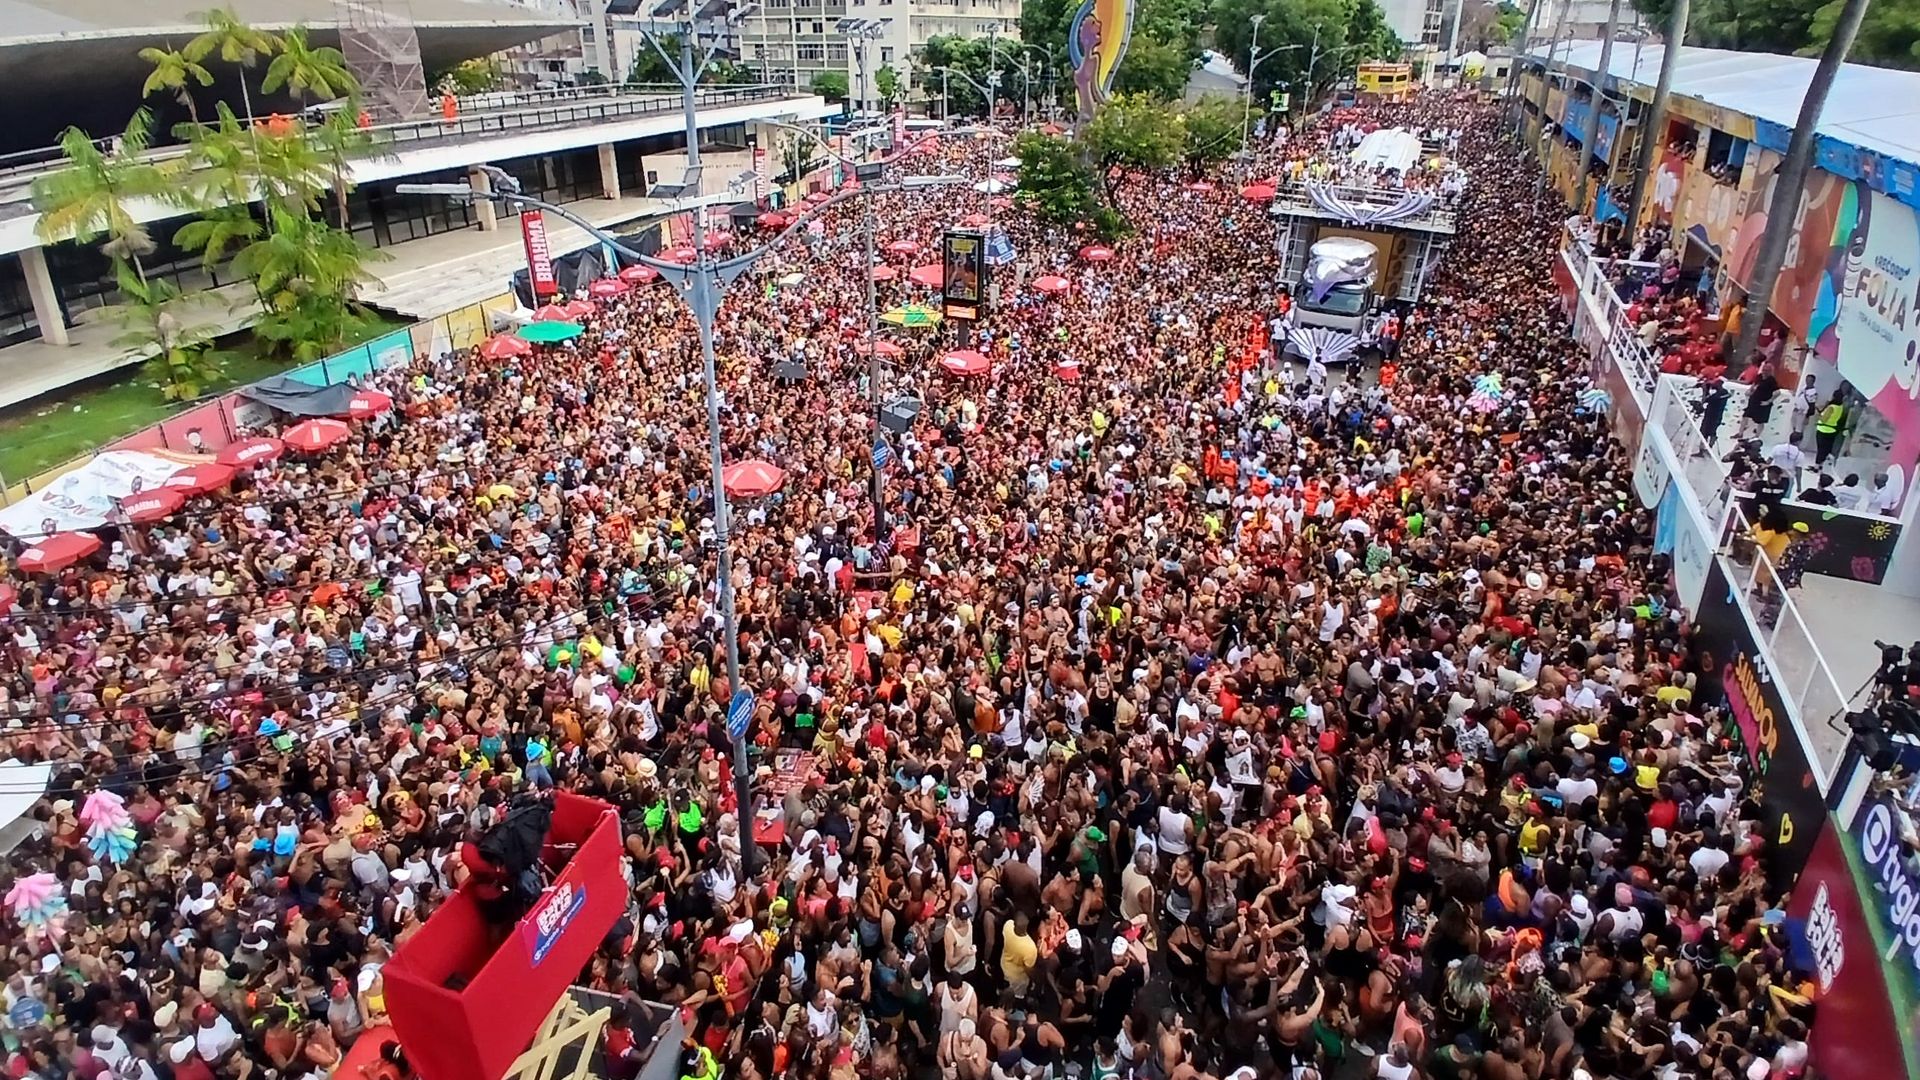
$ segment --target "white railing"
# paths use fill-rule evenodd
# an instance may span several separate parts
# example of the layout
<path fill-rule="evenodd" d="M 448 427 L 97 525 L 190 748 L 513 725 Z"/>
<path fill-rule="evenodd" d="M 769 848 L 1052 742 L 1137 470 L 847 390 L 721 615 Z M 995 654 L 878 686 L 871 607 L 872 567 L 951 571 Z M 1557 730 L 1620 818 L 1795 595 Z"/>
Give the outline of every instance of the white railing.
<path fill-rule="evenodd" d="M 1735 593 L 1742 597 L 1752 630 L 1767 663 L 1771 679 L 1799 723 L 1822 791 L 1828 790 L 1846 742 L 1841 736 L 1827 737 L 1833 730 L 1830 721 L 1844 712 L 1850 699 L 1832 670 L 1790 591 L 1799 581 L 1783 580 L 1777 567 L 1753 538 L 1753 527 L 1739 503 L 1730 504 L 1720 544 L 1723 568 Z"/>
<path fill-rule="evenodd" d="M 1686 484 L 1708 517 L 1705 523 L 1709 531 L 1717 534 L 1724 528 L 1727 511 L 1733 500 L 1730 475 L 1717 449 L 1709 444 L 1699 424 L 1696 412 L 1700 393 L 1697 380 L 1691 377 L 1666 375 L 1659 377 L 1648 413 L 1648 429 L 1662 432 L 1672 450 L 1679 469 L 1676 479 Z"/>
<path fill-rule="evenodd" d="M 1639 397 L 1643 409 L 1647 407 L 1659 372 L 1659 364 L 1652 352 L 1639 338 L 1638 330 L 1626 316 L 1627 305 L 1619 296 L 1609 274 L 1614 267 L 1649 267 L 1653 264 L 1594 257 L 1583 240 L 1569 232 L 1563 249 L 1569 268 L 1576 271 L 1575 280 L 1583 300 L 1592 306 L 1591 315 L 1605 327 L 1608 346 L 1627 377 L 1628 384 Z"/>

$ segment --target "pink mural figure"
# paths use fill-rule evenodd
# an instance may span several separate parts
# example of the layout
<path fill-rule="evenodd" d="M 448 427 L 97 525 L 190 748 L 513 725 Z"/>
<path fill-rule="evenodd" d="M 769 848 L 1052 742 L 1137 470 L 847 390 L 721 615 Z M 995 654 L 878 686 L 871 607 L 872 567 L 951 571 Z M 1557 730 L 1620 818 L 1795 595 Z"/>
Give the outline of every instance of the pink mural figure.
<path fill-rule="evenodd" d="M 1099 79 L 1100 58 L 1103 30 L 1098 14 L 1089 9 L 1076 26 L 1075 42 L 1080 60 L 1074 71 L 1074 80 L 1076 87 L 1081 120 L 1090 120 L 1094 114 L 1098 96 L 1096 90 Z"/>

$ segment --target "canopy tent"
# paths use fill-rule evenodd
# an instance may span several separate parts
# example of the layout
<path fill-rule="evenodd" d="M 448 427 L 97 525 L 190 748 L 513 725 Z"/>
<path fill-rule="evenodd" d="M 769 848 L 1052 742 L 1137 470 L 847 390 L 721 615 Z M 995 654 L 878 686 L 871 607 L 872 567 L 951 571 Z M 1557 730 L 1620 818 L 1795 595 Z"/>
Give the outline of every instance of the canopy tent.
<path fill-rule="evenodd" d="M 240 396 L 286 414 L 302 417 L 314 417 L 346 415 L 356 391 L 353 387 L 343 384 L 315 386 L 281 375 L 274 375 L 239 390 Z"/>
<path fill-rule="evenodd" d="M 1336 364 L 1350 359 L 1361 343 L 1355 335 L 1341 331 L 1318 327 L 1294 327 L 1288 332 L 1287 345 L 1290 350 L 1310 361 L 1316 359 L 1325 364 Z"/>

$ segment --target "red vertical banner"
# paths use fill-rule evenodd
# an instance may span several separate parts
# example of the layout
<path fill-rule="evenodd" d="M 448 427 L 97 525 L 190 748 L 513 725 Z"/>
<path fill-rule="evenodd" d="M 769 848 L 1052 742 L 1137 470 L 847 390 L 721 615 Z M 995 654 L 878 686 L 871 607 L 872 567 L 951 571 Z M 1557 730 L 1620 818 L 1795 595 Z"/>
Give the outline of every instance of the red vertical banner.
<path fill-rule="evenodd" d="M 541 213 L 537 208 L 521 212 L 520 219 L 529 270 L 529 278 L 533 294 L 537 299 L 555 295 L 559 291 L 554 272 L 548 238 Z"/>

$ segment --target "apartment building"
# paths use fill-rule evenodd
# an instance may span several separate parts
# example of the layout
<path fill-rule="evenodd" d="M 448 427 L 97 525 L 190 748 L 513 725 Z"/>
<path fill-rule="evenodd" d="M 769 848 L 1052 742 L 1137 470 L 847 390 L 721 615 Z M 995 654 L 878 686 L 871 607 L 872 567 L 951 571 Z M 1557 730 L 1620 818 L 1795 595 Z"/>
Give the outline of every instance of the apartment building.
<path fill-rule="evenodd" d="M 930 38 L 943 35 L 982 37 L 992 32 L 1013 42 L 1018 40 L 1021 0 L 762 0 L 762 5 L 741 27 L 740 47 L 744 63 L 764 71 L 769 81 L 792 83 L 804 89 L 819 72 L 844 72 L 856 109 L 879 110 L 880 98 L 872 73 L 889 65 L 902 75 L 914 98 L 925 97 L 925 85 L 915 72 L 916 56 Z M 835 27 L 844 19 L 865 19 L 879 25 L 878 36 L 859 43 Z M 860 46 L 864 45 L 867 77 L 862 81 Z"/>

